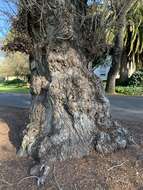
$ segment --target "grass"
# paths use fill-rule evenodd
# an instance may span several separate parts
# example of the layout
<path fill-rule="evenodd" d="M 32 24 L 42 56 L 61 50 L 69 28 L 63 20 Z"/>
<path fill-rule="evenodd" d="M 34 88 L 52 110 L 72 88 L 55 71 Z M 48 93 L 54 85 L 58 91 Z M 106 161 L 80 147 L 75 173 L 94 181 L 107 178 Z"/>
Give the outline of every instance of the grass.
<path fill-rule="evenodd" d="M 117 92 L 115 93 L 119 95 L 132 96 L 143 96 L 143 86 L 139 85 L 141 86 L 116 86 L 115 91 Z M 106 81 L 103 81 L 103 85 L 105 89 L 106 86 Z"/>
<path fill-rule="evenodd" d="M 0 84 L 0 93 L 17 93 L 28 94 L 29 92 L 29 90 L 27 86 L 22 86 L 14 85 L 10 85 Z"/>
<path fill-rule="evenodd" d="M 137 86 L 132 87 L 134 86 L 129 86 L 125 87 L 121 86 L 117 86 L 116 89 L 116 93 L 124 95 L 135 96 L 143 96 L 143 87 L 141 86 L 135 87 Z"/>
<path fill-rule="evenodd" d="M 17 93 L 28 94 L 29 92 L 29 88 L 25 85 L 22 86 L 17 84 L 8 84 L 0 83 L 0 93 Z M 117 86 L 116 89 L 116 93 L 119 94 L 123 95 L 136 96 L 143 96 L 143 87 L 141 86 L 137 87 L 129 86 L 125 87 L 121 86 Z"/>

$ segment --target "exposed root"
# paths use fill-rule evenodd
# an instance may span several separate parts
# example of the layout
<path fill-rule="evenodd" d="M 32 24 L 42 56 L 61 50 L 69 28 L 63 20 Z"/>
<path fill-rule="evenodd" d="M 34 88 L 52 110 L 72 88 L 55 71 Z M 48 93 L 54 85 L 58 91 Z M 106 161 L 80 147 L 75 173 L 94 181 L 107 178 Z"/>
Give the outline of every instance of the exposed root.
<path fill-rule="evenodd" d="M 31 175 L 35 174 L 33 175 L 37 175 L 37 185 L 39 186 L 44 185 L 45 182 L 48 176 L 50 169 L 50 167 L 46 164 L 39 165 L 41 164 L 37 165 L 35 165 L 35 166 L 31 168 L 30 173 Z"/>

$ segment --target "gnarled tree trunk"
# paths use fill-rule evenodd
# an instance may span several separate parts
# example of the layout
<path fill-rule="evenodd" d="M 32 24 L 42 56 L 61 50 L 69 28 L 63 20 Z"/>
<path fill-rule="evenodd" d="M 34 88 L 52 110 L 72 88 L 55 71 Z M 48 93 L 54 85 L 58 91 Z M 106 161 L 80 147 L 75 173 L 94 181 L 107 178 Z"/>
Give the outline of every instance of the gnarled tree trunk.
<path fill-rule="evenodd" d="M 30 170 L 32 175 L 39 173 L 39 178 L 38 183 L 43 183 L 45 180 L 49 170 L 48 165 L 55 160 L 64 160 L 70 158 L 79 158 L 85 155 L 88 155 L 91 150 L 96 149 L 97 151 L 107 153 L 112 152 L 119 148 L 125 148 L 129 140 L 127 131 L 119 127 L 117 123 L 112 121 L 110 113 L 110 107 L 108 99 L 106 98 L 99 78 L 90 73 L 86 67 L 88 64 L 88 59 L 84 53 L 82 45 L 83 36 L 79 26 L 81 23 L 81 18 L 74 14 L 75 11 L 85 16 L 85 12 L 80 1 L 49 1 L 49 5 L 45 7 L 45 15 L 43 17 L 44 27 L 41 32 L 41 25 L 37 26 L 34 25 L 35 18 L 32 12 L 27 17 L 29 24 L 29 33 L 33 41 L 33 50 L 30 59 L 30 66 L 32 75 L 31 80 L 32 106 L 31 110 L 30 121 L 19 152 L 20 155 L 29 155 L 39 160 L 39 165 Z M 46 34 L 45 39 L 36 39 L 40 35 L 44 38 L 44 34 Z M 40 173 L 40 168 L 44 172 Z M 34 8 L 38 11 L 39 9 Z"/>

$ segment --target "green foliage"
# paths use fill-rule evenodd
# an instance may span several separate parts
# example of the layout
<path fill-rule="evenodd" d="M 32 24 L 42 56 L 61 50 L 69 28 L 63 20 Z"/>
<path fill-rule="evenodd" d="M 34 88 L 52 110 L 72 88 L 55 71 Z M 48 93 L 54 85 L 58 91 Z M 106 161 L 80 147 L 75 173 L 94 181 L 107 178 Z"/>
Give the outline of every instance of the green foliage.
<path fill-rule="evenodd" d="M 135 59 L 135 62 L 138 63 L 140 62 L 142 51 L 143 53 L 143 2 L 142 0 L 138 0 L 131 10 L 129 12 L 127 16 L 127 20 L 128 22 L 126 26 L 124 41 L 124 46 L 126 49 L 128 55 L 128 59 L 131 60 Z"/>
<path fill-rule="evenodd" d="M 129 79 L 128 84 L 131 86 L 139 86 L 143 84 L 143 70 L 138 70 L 140 71 L 136 71 Z"/>
<path fill-rule="evenodd" d="M 134 86 L 136 87 L 130 86 L 125 87 L 121 86 L 117 86 L 116 89 L 116 93 L 122 94 L 122 95 L 137 96 L 143 96 L 143 87 L 142 86 L 138 87 Z"/>
<path fill-rule="evenodd" d="M 6 77 L 9 76 L 27 76 L 29 73 L 29 69 L 28 56 L 25 54 L 18 52 L 14 52 L 16 53 L 8 53 L 7 55 L 0 66 L 0 76 Z"/>
<path fill-rule="evenodd" d="M 6 81 L 5 80 L 4 85 L 19 85 L 17 86 L 22 85 L 20 86 L 25 85 L 26 85 L 26 82 L 24 80 L 18 79 L 14 79 L 12 80 Z"/>

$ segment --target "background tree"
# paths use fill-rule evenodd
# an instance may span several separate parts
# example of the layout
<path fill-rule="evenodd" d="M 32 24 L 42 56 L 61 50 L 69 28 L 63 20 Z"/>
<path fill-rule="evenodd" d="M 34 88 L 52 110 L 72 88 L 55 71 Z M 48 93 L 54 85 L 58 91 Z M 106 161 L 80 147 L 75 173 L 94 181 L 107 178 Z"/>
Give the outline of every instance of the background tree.
<path fill-rule="evenodd" d="M 114 94 L 115 92 L 115 88 L 116 78 L 120 68 L 122 56 L 123 51 L 124 33 L 126 25 L 126 17 L 128 12 L 131 8 L 136 2 L 136 0 L 129 0 L 127 1 L 122 0 L 118 1 L 112 1 L 112 7 L 115 13 L 115 27 L 114 25 L 115 30 L 114 45 L 112 49 L 112 65 L 108 74 L 107 82 L 106 87 L 106 92 L 111 93 L 109 94 Z"/>
<path fill-rule="evenodd" d="M 139 1 L 137 1 L 133 7 L 129 12 L 127 15 L 127 21 L 125 33 L 124 42 L 124 50 L 122 56 L 121 66 L 120 71 L 120 82 L 121 84 L 125 84 L 127 82 L 129 75 L 129 71 L 130 65 L 135 65 L 133 66 L 137 68 L 135 69 L 141 69 L 142 65 L 142 61 L 143 43 L 142 45 L 143 37 L 143 1 L 141 0 Z"/>
<path fill-rule="evenodd" d="M 12 76 L 16 76 L 17 78 L 19 77 L 23 77 L 25 78 L 29 73 L 29 67 L 28 56 L 19 52 L 14 52 L 16 53 L 8 53 L 7 55 L 1 64 L 0 69 L 0 75 L 6 77 Z"/>

